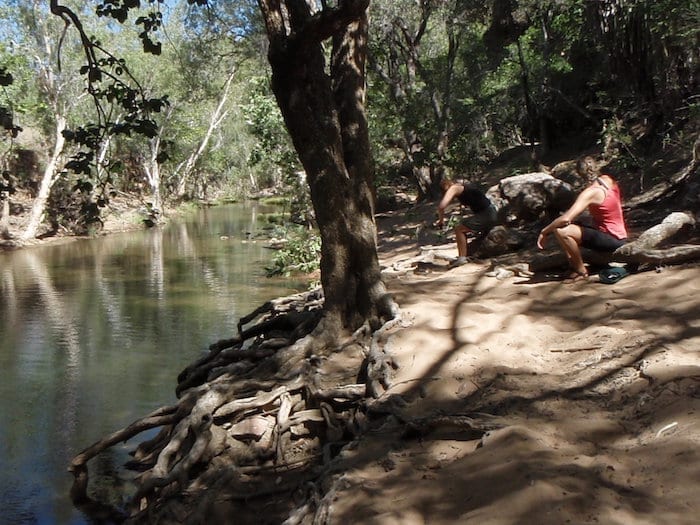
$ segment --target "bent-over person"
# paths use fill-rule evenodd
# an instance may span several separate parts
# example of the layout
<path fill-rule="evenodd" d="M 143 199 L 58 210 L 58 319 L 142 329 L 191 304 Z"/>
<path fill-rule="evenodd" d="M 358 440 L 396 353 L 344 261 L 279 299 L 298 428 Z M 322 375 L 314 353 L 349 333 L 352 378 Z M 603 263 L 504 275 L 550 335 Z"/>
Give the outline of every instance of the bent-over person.
<path fill-rule="evenodd" d="M 468 241 L 468 235 L 472 233 L 477 236 L 482 237 L 486 236 L 497 223 L 498 212 L 486 195 L 477 185 L 445 179 L 441 183 L 441 188 L 444 193 L 437 209 L 438 218 L 437 226 L 442 227 L 444 223 L 444 217 L 447 206 L 456 198 L 461 204 L 471 209 L 473 215 L 462 218 L 454 229 L 458 253 L 458 257 L 449 265 L 453 268 L 467 263 Z"/>

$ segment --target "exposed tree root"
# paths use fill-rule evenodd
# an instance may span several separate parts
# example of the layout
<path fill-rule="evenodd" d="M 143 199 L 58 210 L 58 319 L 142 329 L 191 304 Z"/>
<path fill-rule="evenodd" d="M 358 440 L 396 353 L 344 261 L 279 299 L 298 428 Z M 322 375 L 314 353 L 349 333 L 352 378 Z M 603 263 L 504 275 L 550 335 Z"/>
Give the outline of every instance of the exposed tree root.
<path fill-rule="evenodd" d="M 336 493 L 344 488 L 343 461 L 369 432 L 381 424 L 406 439 L 423 439 L 440 430 L 456 431 L 476 439 L 506 423 L 486 414 L 439 414 L 419 420 L 402 417 L 402 399 L 388 394 L 396 364 L 391 355 L 391 335 L 409 322 L 388 295 L 379 310 L 386 321 L 381 327 L 369 322 L 350 336 L 341 339 L 332 321 L 323 315 L 321 290 L 316 290 L 266 303 L 240 320 L 237 336 L 213 343 L 208 352 L 178 375 L 177 404 L 156 411 L 88 447 L 74 458 L 69 469 L 75 477 L 71 495 L 76 505 L 110 520 L 137 523 L 216 523 L 218 507 L 237 509 L 241 502 L 271 501 L 274 514 L 287 524 L 328 522 Z M 157 427 L 161 430 L 155 437 L 138 445 L 127 467 L 139 473 L 134 494 L 123 509 L 92 500 L 88 494 L 88 461 L 107 449 Z M 689 213 L 675 213 L 606 259 L 647 263 L 679 262 L 699 258 L 698 246 L 688 245 L 658 248 L 695 224 L 695 218 Z M 532 264 L 526 271 L 543 269 Z"/>
<path fill-rule="evenodd" d="M 333 504 L 338 494 L 347 488 L 346 468 L 348 462 L 352 462 L 353 452 L 361 448 L 363 436 L 358 435 L 356 439 L 344 445 L 343 449 L 332 459 L 325 462 L 320 473 L 313 482 L 308 482 L 305 487 L 306 493 L 304 504 L 293 510 L 283 525 L 298 525 L 304 523 L 319 525 L 330 523 L 333 511 Z M 391 411 L 394 417 L 384 419 L 381 425 L 381 432 L 390 432 L 400 435 L 402 439 L 426 439 L 430 434 L 443 430 L 457 431 L 464 439 L 480 439 L 490 432 L 508 425 L 504 418 L 483 414 L 457 415 L 437 414 L 420 418 L 404 418 L 399 411 Z"/>
<path fill-rule="evenodd" d="M 396 366 L 388 351 L 392 333 L 408 323 L 395 305 L 386 305 L 386 311 L 394 316 L 376 331 L 368 324 L 329 350 L 325 340 L 321 347 L 312 334 L 321 313 L 318 291 L 267 303 L 241 320 L 238 337 L 214 343 L 207 354 L 179 374 L 178 404 L 158 410 L 90 446 L 73 459 L 70 469 L 75 477 L 72 496 L 75 503 L 91 503 L 118 516 L 124 510 L 130 523 L 152 523 L 171 520 L 189 522 L 206 519 L 202 505 L 183 505 L 184 500 L 206 501 L 208 493 L 216 486 L 217 499 L 211 505 L 285 493 L 298 493 L 300 487 L 319 479 L 344 445 L 362 435 L 368 429 L 368 411 L 385 417 L 388 409 L 372 412 L 372 405 L 388 401 L 383 394 L 391 383 L 391 376 Z M 144 431 L 159 427 L 159 435 L 138 445 L 127 467 L 141 473 L 135 480 L 136 490 L 126 509 L 113 509 L 93 501 L 88 496 L 88 461 L 99 453 Z M 325 498 L 319 495 L 309 507 L 315 513 Z M 257 319 L 257 323 L 246 330 L 243 325 Z M 291 507 L 279 512 L 286 516 L 295 509 Z M 288 506 L 291 498 L 279 497 Z"/>

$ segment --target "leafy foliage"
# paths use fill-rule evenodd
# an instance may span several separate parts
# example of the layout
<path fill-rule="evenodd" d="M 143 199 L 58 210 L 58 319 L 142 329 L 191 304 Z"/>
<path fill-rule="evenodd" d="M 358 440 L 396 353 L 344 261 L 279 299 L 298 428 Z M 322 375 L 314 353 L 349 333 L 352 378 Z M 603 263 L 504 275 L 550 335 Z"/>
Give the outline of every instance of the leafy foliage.
<path fill-rule="evenodd" d="M 373 0 L 368 85 L 368 112 L 377 184 L 389 186 L 416 179 L 422 173 L 478 178 L 483 167 L 505 149 L 526 144 L 537 156 L 558 148 L 600 148 L 609 156 L 617 156 L 623 169 L 643 169 L 645 154 L 655 148 L 680 147 L 692 139 L 697 110 L 700 11 L 696 1 L 586 0 L 521 0 L 513 2 Z M 272 187 L 287 194 L 297 223 L 314 224 L 302 171 L 271 91 L 259 7 L 251 2 L 101 0 L 89 6 L 73 1 L 53 2 L 55 17 L 31 18 L 30 1 L 12 0 L 0 7 L 3 42 L 0 46 L 0 123 L 8 140 L 33 136 L 31 148 L 51 141 L 55 118 L 52 103 L 62 101 L 68 124 L 67 168 L 79 177 L 67 186 L 92 189 L 94 202 L 105 202 L 114 188 L 138 196 L 144 190 L 145 170 L 151 158 L 163 172 L 162 192 L 173 198 L 181 167 L 207 131 L 207 120 L 217 103 L 226 73 L 234 63 L 236 72 L 232 94 L 208 146 L 194 168 L 190 197 L 211 193 L 244 195 L 247 190 Z M 55 100 L 42 95 L 39 72 L 44 65 L 32 60 L 33 54 L 13 47 L 24 29 L 25 45 L 38 33 L 31 25 L 54 22 L 55 45 L 66 22 L 70 25 L 58 54 L 51 56 L 58 83 Z"/>
<path fill-rule="evenodd" d="M 47 205 L 47 214 L 50 218 L 52 231 L 57 232 L 62 230 L 81 235 L 92 235 L 98 233 L 102 228 L 101 209 L 105 203 L 93 199 L 92 185 L 88 182 L 66 177 L 59 180 L 53 189 Z"/>
<path fill-rule="evenodd" d="M 249 131 L 256 140 L 255 144 L 250 152 L 248 163 L 258 171 L 259 175 L 257 179 L 263 184 L 279 185 L 285 176 L 299 170 L 299 163 L 286 132 L 280 111 L 269 88 L 269 80 L 265 77 L 257 76 L 247 80 L 247 100 L 243 107 L 243 115 Z"/>
<path fill-rule="evenodd" d="M 289 276 L 293 272 L 311 273 L 319 269 L 321 246 L 321 239 L 319 235 L 315 230 L 300 226 L 295 226 L 285 231 L 285 236 L 287 240 L 283 247 L 277 250 L 270 265 L 266 268 L 268 276 L 281 275 Z"/>
<path fill-rule="evenodd" d="M 642 151 L 659 144 L 674 126 L 683 126 L 677 115 L 687 116 L 698 87 L 697 64 L 700 59 L 697 43 L 700 12 L 695 1 L 677 2 L 624 0 L 589 2 L 584 0 L 495 2 L 490 10 L 480 3 L 454 1 L 436 2 L 390 2 L 381 0 L 374 3 L 375 19 L 371 61 L 384 67 L 372 69 L 369 100 L 373 138 L 381 171 L 390 178 L 405 174 L 410 167 L 425 163 L 434 172 L 441 163 L 459 174 L 476 176 L 479 170 L 505 148 L 532 143 L 535 154 L 545 154 L 551 149 L 576 144 L 580 150 L 595 145 L 613 145 L 608 154 L 623 153 L 634 163 L 636 146 Z M 448 120 L 444 132 L 448 135 L 446 154 L 437 156 L 441 123 L 434 113 L 435 104 L 441 100 L 450 106 L 442 112 Z M 409 139 L 422 142 L 424 155 L 411 158 Z M 457 55 L 451 83 L 439 84 L 448 77 L 451 52 Z M 421 16 L 425 23 L 424 35 L 420 33 Z M 420 34 L 420 46 L 410 47 Z"/>
<path fill-rule="evenodd" d="M 0 105 L 0 125 L 7 135 L 15 139 L 22 130 L 22 128 L 15 124 L 11 107 L 3 105 Z M 12 85 L 14 79 L 12 75 L 4 66 L 0 66 L 0 87 L 4 88 Z"/>

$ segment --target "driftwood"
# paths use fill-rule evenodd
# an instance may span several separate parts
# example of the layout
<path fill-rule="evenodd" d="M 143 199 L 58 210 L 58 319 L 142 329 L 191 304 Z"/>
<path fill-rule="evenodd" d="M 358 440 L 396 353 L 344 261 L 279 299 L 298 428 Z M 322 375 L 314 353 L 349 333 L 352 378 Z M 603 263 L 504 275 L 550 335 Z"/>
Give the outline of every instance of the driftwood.
<path fill-rule="evenodd" d="M 685 168 L 672 176 L 668 180 L 658 184 L 650 190 L 638 196 L 628 200 L 624 205 L 625 209 L 631 209 L 639 207 L 651 205 L 657 203 L 663 199 L 681 193 L 683 188 L 686 187 L 694 193 L 683 196 L 685 200 L 694 201 L 697 203 L 700 193 L 697 182 L 692 179 L 697 176 L 698 169 L 700 166 L 700 136 L 698 136 L 694 143 L 691 161 Z"/>
<path fill-rule="evenodd" d="M 650 228 L 644 232 L 634 241 L 626 244 L 617 251 L 622 255 L 632 255 L 636 253 L 640 253 L 653 248 L 672 238 L 676 235 L 683 232 L 692 230 L 696 225 L 695 217 L 689 213 L 679 212 L 675 212 L 670 214 L 659 224 Z"/>
<path fill-rule="evenodd" d="M 612 254 L 583 250 L 584 259 L 592 263 L 602 265 L 612 262 L 655 265 L 676 264 L 700 259 L 700 248 L 695 244 L 669 244 L 678 242 L 681 237 L 694 231 L 700 198 L 700 182 L 697 177 L 700 164 L 700 136 L 695 140 L 690 162 L 681 170 L 643 194 L 628 200 L 623 204 L 626 214 L 671 198 L 679 210 L 669 214 L 661 223 L 646 230 L 635 240 L 627 244 Z M 555 166 L 551 173 L 532 173 L 505 178 L 486 193 L 499 209 L 499 214 L 504 223 L 512 224 L 518 221 L 538 224 L 540 220 L 565 209 L 573 202 L 579 182 L 573 174 L 575 162 L 571 161 Z M 490 235 L 476 253 L 480 258 L 504 256 L 503 260 L 494 262 L 494 267 L 498 264 L 511 264 L 524 261 L 509 253 L 533 243 L 525 234 L 519 237 L 516 231 L 507 235 L 494 229 L 496 235 Z M 539 271 L 566 265 L 566 260 L 560 250 L 551 250 L 543 254 L 539 253 L 532 257 L 529 271 Z"/>
<path fill-rule="evenodd" d="M 660 223 L 646 230 L 636 239 L 626 244 L 613 253 L 598 252 L 582 248 L 583 259 L 595 265 L 601 266 L 613 262 L 637 265 L 668 265 L 700 260 L 700 244 L 672 244 L 690 236 L 697 228 L 696 218 L 689 212 L 672 212 Z M 486 275 L 500 279 L 504 279 L 514 276 L 531 276 L 533 272 L 539 272 L 566 266 L 567 262 L 565 256 L 561 250 L 555 247 L 542 252 L 534 249 L 534 238 L 512 228 L 497 225 L 485 238 L 470 244 L 470 250 L 474 249 L 477 257 L 482 259 L 491 258 L 492 267 Z M 453 261 L 455 257 L 454 243 L 442 245 L 428 245 L 419 247 L 419 254 L 413 257 L 395 262 L 383 271 L 383 275 L 400 275 L 415 271 L 421 268 L 436 265 L 437 260 Z M 529 251 L 521 251 L 529 245 Z"/>
<path fill-rule="evenodd" d="M 625 263 L 633 266 L 678 264 L 700 259 L 700 247 L 696 244 L 683 244 L 683 238 L 688 239 L 697 228 L 696 217 L 700 195 L 700 183 L 697 176 L 700 165 L 700 137 L 695 141 L 692 159 L 684 169 L 642 195 L 629 200 L 623 205 L 627 213 L 672 197 L 675 203 L 686 210 L 671 212 L 661 223 L 647 229 L 636 239 L 611 254 L 582 249 L 584 260 L 595 265 L 604 265 L 612 262 Z M 535 173 L 509 177 L 490 189 L 488 195 L 499 207 L 500 217 L 514 221 L 543 216 L 548 220 L 547 214 L 566 204 L 573 194 L 568 191 L 576 186 L 576 181 L 570 175 L 573 168 L 573 162 L 567 162 L 551 171 L 560 178 L 567 173 L 569 183 L 562 181 L 557 185 L 549 179 L 559 180 L 545 173 Z M 489 274 L 503 278 L 516 273 L 502 268 L 529 260 L 528 271 L 535 272 L 566 266 L 567 262 L 560 249 L 551 249 L 543 253 L 530 251 L 534 255 L 514 254 L 514 250 L 534 245 L 534 240 L 525 234 L 518 234 L 516 229 L 504 228 L 508 235 L 494 227 L 495 234 L 488 237 L 476 254 L 481 258 L 492 258 L 492 270 Z"/>

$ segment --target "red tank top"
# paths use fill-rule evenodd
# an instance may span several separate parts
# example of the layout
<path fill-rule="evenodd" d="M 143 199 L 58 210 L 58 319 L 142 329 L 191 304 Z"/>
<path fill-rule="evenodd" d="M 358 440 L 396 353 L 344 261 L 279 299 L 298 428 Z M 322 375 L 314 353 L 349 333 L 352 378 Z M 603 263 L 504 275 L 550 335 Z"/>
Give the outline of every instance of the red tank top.
<path fill-rule="evenodd" d="M 598 178 L 598 182 L 602 187 L 605 192 L 605 198 L 601 204 L 589 204 L 589 211 L 594 221 L 596 228 L 601 231 L 607 233 L 620 240 L 627 238 L 627 232 L 623 216 L 619 186 L 615 183 L 610 189 Z"/>

